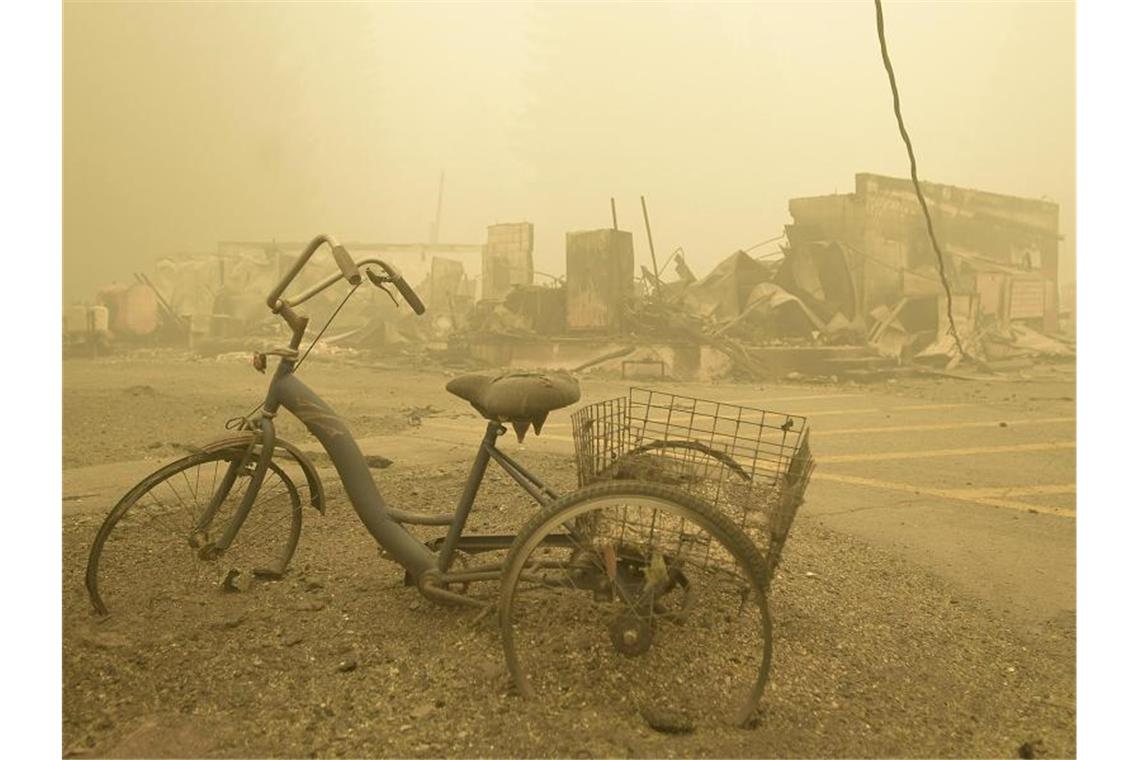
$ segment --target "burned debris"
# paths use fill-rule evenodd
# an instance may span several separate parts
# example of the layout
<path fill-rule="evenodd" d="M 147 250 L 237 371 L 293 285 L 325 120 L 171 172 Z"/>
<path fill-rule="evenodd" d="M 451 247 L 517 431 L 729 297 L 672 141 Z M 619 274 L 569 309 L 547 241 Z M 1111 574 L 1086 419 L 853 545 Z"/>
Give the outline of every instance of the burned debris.
<path fill-rule="evenodd" d="M 447 365 L 537 367 L 680 379 L 781 378 L 870 379 L 906 373 L 992 374 L 1074 356 L 1058 288 L 1058 207 L 1055 203 L 929 183 L 923 188 L 941 243 L 961 350 L 948 329 L 947 299 L 914 190 L 908 180 L 858 173 L 852 193 L 790 199 L 790 219 L 775 253 L 757 255 L 737 250 L 698 277 L 679 246 L 658 267 L 636 266 L 633 232 L 613 227 L 566 232 L 564 275 L 539 272 L 534 263 L 534 227 L 529 221 L 489 225 L 483 244 L 355 244 L 354 250 L 381 252 L 396 261 L 424 295 L 431 320 L 412 320 L 381 292 L 368 288 L 344 307 L 341 331 L 324 339 L 325 352 L 392 350 Z M 277 338 L 258 305 L 261 296 L 294 255 L 291 244 L 225 242 L 213 254 L 164 258 L 132 283 L 100 289 L 93 306 L 69 306 L 65 314 L 65 346 L 180 345 L 206 353 L 246 350 L 258 339 L 270 343 Z M 331 313 L 338 297 L 326 294 L 313 311 Z"/>
<path fill-rule="evenodd" d="M 487 363 L 671 376 L 684 379 L 803 377 L 868 379 L 912 372 L 961 372 L 991 373 L 1027 367 L 1035 362 L 1074 356 L 1073 342 L 1062 335 L 1057 275 L 1059 210 L 1054 203 L 934 184 L 925 187 L 940 235 L 945 239 L 955 319 L 967 355 L 962 355 L 949 332 L 946 300 L 917 201 L 907 180 L 860 173 L 854 193 L 792 199 L 788 205 L 794 223 L 787 225 L 778 256 L 756 257 L 742 250 L 732 253 L 701 278 L 694 275 L 679 248 L 656 273 L 643 265 L 635 276 L 631 233 L 614 228 L 566 233 L 566 280 L 548 284 L 521 283 L 494 305 L 482 303 L 485 315 L 465 336 L 474 355 Z"/>

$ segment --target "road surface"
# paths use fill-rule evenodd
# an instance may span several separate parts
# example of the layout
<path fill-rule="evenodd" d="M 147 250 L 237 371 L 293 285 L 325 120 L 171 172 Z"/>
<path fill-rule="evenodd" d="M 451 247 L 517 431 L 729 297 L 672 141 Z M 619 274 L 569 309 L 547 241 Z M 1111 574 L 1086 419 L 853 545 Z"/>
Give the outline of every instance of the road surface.
<path fill-rule="evenodd" d="M 1048 756 L 1075 753 L 1075 416 L 1073 367 L 1046 367 L 1024 381 L 923 380 L 871 385 L 651 383 L 656 389 L 806 416 L 818 465 L 789 542 L 773 601 L 777 655 L 760 728 L 753 732 L 667 737 L 626 719 L 592 712 L 548 715 L 505 694 L 494 626 L 471 633 L 449 613 L 428 611 L 377 554 L 335 487 L 335 472 L 321 466 L 334 503 L 324 518 L 308 517 L 292 575 L 281 585 L 207 607 L 154 641 L 136 641 L 131 630 L 93 621 L 80 586 L 86 549 L 100 518 L 130 485 L 187 446 L 220 436 L 225 419 L 248 411 L 264 391 L 265 378 L 237 359 L 187 361 L 161 356 L 64 363 L 64 754 L 163 755 L 174 737 L 200 755 L 456 754 L 742 755 L 1014 755 L 1026 741 Z M 302 374 L 350 423 L 364 451 L 393 461 L 376 475 L 395 505 L 422 511 L 450 509 L 484 424 L 466 403 L 444 393 L 447 374 L 439 370 L 380 369 L 318 358 Z M 500 444 L 521 460 L 552 468 L 562 488 L 572 483 L 570 418 L 560 410 L 521 445 L 508 433 Z M 625 394 L 630 382 L 584 378 L 583 404 Z M 281 418 L 278 434 L 315 453 L 318 446 L 297 423 Z M 449 635 L 462 659 L 424 655 L 423 640 Z M 473 520 L 496 518 L 499 482 L 491 480 L 488 500 L 476 504 Z M 409 716 L 409 711 L 439 716 L 455 729 L 444 736 Z M 348 651 L 361 665 L 349 674 L 337 670 Z M 316 587 L 321 603 L 295 608 Z M 427 706 L 414 701 L 435 687 L 439 696 Z"/>

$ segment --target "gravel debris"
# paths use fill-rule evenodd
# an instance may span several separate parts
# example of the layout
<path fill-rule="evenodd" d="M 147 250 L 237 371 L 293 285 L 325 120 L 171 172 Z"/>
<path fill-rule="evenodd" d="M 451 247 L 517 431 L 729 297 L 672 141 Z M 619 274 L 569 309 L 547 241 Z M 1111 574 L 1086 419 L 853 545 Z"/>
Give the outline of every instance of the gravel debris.
<path fill-rule="evenodd" d="M 1075 620 L 1057 620 L 1029 635 L 908 562 L 802 518 L 794 527 L 770 595 L 775 635 L 772 672 L 754 729 L 689 730 L 683 719 L 629 706 L 593 703 L 588 685 L 577 685 L 566 702 L 516 697 L 505 669 L 495 617 L 431 603 L 404 584 L 400 568 L 381 559 L 339 490 L 332 490 L 326 516 L 307 511 L 302 539 L 289 571 L 281 581 L 256 581 L 248 593 L 189 598 L 179 614 L 154 621 L 125 612 L 99 623 L 90 611 L 81 580 L 87 549 L 102 516 L 64 523 L 64 746 L 108 755 L 155 715 L 210 715 L 212 730 L 202 756 L 710 756 L 1011 756 L 1023 742 L 1039 740 L 1034 757 L 1075 754 Z M 498 533 L 518 526 L 533 507 L 506 483 L 490 483 L 472 518 L 474 530 Z M 556 474 L 555 488 L 573 487 L 573 471 L 563 460 L 536 454 L 527 459 L 537 471 Z M 380 484 L 396 500 L 427 473 L 405 472 Z M 459 485 L 465 465 L 455 464 L 444 479 Z"/>
<path fill-rule="evenodd" d="M 569 684 L 567 699 L 524 699 L 516 695 L 505 668 L 496 616 L 434 604 L 403 583 L 403 570 L 382 558 L 337 484 L 328 480 L 327 515 L 306 507 L 300 545 L 282 580 L 254 579 L 243 593 L 187 592 L 169 614 L 151 617 L 137 609 L 114 610 L 104 619 L 93 616 L 82 581 L 87 552 L 106 511 L 81 483 L 82 512 L 65 511 L 63 523 L 63 748 L 65 756 L 326 757 L 508 756 L 515 757 L 1063 757 L 1075 755 L 1075 618 L 1071 613 L 1028 627 L 900 556 L 824 528 L 805 514 L 794 525 L 770 594 L 774 631 L 773 668 L 755 724 L 751 729 L 698 727 L 687 733 L 664 733 L 632 704 L 599 703 L 587 684 Z M 242 364 L 209 363 L 212 383 L 203 384 L 200 364 L 129 361 L 71 363 L 66 367 L 64 461 L 66 467 L 153 458 L 155 466 L 184 452 L 149 448 L 160 420 L 186 441 L 210 441 L 226 418 L 251 407 L 235 403 L 234 387 L 262 388 Z M 360 438 L 399 430 L 410 417 L 399 410 L 443 393 L 437 385 L 360 372 L 314 361 L 306 365 L 306 382 L 321 388 Z M 448 466 L 408 464 L 404 452 L 392 451 L 393 464 L 372 473 L 390 503 L 425 512 L 456 503 L 468 465 L 464 451 Z M 471 532 L 514 533 L 535 507 L 507 478 L 489 477 L 470 519 Z M 561 492 L 576 487 L 569 458 L 526 451 L 519 458 Z M 900 394 L 940 400 L 973 399 L 972 385 L 906 382 L 895 386 Z M 297 443 L 308 440 L 300 424 L 282 416 L 278 434 Z M 390 409 L 353 404 L 383 396 Z M 435 538 L 442 528 L 415 528 L 421 538 Z M 472 584 L 471 594 L 494 593 L 488 584 Z M 169 397 L 186 400 L 172 411 Z"/>

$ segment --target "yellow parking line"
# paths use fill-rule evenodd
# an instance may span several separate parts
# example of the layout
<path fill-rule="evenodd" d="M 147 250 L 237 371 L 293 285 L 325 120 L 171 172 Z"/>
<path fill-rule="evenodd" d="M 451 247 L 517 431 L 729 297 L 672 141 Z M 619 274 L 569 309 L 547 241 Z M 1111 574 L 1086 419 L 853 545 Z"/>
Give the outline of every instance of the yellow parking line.
<path fill-rule="evenodd" d="M 955 493 L 971 496 L 993 496 L 997 497 L 1031 495 L 1076 494 L 1076 483 L 1067 484 L 1040 485 L 1032 486 L 986 487 L 977 488 L 953 489 Z"/>
<path fill-rule="evenodd" d="M 885 413 L 938 410 L 976 406 L 976 404 L 966 403 L 946 403 L 944 404 L 926 404 L 904 405 L 889 407 L 880 406 L 810 412 L 806 415 L 810 420 L 817 417 L 877 413 Z M 565 429 L 571 427 L 571 422 L 564 420 L 553 420 L 547 422 L 543 429 Z M 752 420 L 760 415 L 761 411 L 751 412 L 746 411 L 740 418 L 744 420 Z M 768 412 L 768 414 L 783 414 L 778 412 Z M 476 418 L 472 418 L 473 425 Z M 734 414 L 731 419 L 736 419 Z"/>
<path fill-rule="evenodd" d="M 904 405 L 888 407 L 881 406 L 807 412 L 806 416 L 810 421 L 818 417 L 852 415 L 876 413 L 888 413 L 918 411 L 929 411 L 958 408 L 976 406 L 976 404 L 966 403 L 947 403 L 943 404 L 926 404 Z M 563 420 L 555 420 L 547 423 L 545 427 L 551 429 L 570 428 L 571 422 Z M 758 417 L 761 412 L 746 412 L 740 416 L 744 420 L 751 420 Z M 981 425 L 997 424 L 995 423 L 977 423 Z M 768 412 L 768 414 L 782 414 L 779 412 Z"/>
<path fill-rule="evenodd" d="M 744 405 L 757 405 L 766 406 L 768 402 L 777 401 L 810 400 L 840 398 L 846 398 L 863 397 L 867 394 L 821 394 L 775 397 L 765 397 L 762 392 L 758 392 L 757 395 L 746 399 L 722 401 L 720 403 Z"/>
<path fill-rule="evenodd" d="M 933 404 L 919 404 L 901 405 L 893 407 L 888 407 L 884 408 L 885 411 L 906 410 L 930 410 L 952 408 L 958 408 L 972 406 L 977 406 L 977 404 L 971 403 L 935 403 Z"/>
<path fill-rule="evenodd" d="M 828 481 L 851 485 L 959 501 L 985 506 L 997 507 L 1023 512 L 1035 512 L 1070 518 L 1076 518 L 1075 511 L 1056 507 L 1040 505 L 982 494 L 969 493 L 973 489 L 942 489 L 897 482 L 820 472 L 816 472 L 812 477 L 815 480 Z"/>
<path fill-rule="evenodd" d="M 998 420 L 990 421 L 977 421 L 950 423 L 943 423 L 873 427 L 852 428 L 829 430 L 812 430 L 812 437 L 836 435 L 929 431 L 980 428 L 996 428 L 999 424 Z M 1075 416 L 1059 417 L 1028 418 L 1006 421 L 1007 425 L 1011 427 L 1029 425 L 1050 424 L 1068 422 L 1075 422 Z"/>
<path fill-rule="evenodd" d="M 898 412 L 921 411 L 938 410 L 976 406 L 970 403 L 946 403 L 942 404 L 927 404 L 905 405 L 890 407 L 869 407 L 857 409 L 830 410 L 819 412 L 811 412 L 806 415 L 810 418 L 822 416 L 832 416 L 874 412 L 891 413 Z"/>
<path fill-rule="evenodd" d="M 807 412 L 805 416 L 811 419 L 823 416 L 831 416 L 874 413 L 887 413 L 909 411 L 938 410 L 971 406 L 976 405 L 965 403 L 950 403 L 946 404 L 934 404 L 904 405 L 892 407 L 862 407 L 846 409 Z M 741 415 L 742 419 L 750 419 L 756 417 L 757 413 L 750 412 Z"/>
<path fill-rule="evenodd" d="M 924 458 L 966 456 L 981 454 L 990 454 L 1011 453 L 1027 451 L 1042 451 L 1075 448 L 1076 441 L 1063 441 L 1059 442 L 1015 444 L 999 446 L 884 452 L 862 454 L 820 455 L 815 457 L 818 463 L 834 463 L 876 461 L 887 461 Z"/>
<path fill-rule="evenodd" d="M 813 439 L 823 436 L 864 434 L 919 432 L 965 429 L 998 428 L 999 421 L 972 421 L 948 423 L 931 423 L 833 429 L 812 429 Z M 1075 422 L 1075 416 L 1059 417 L 1027 418 L 1006 421 L 1009 427 Z M 444 420 L 436 418 L 427 425 L 453 430 L 464 429 L 476 430 L 482 425 L 475 420 Z M 544 427 L 549 430 L 561 430 L 570 427 L 568 422 L 552 422 Z M 542 438 L 550 440 L 572 441 L 572 437 L 543 434 Z M 812 417 L 809 413 L 809 424 Z"/>

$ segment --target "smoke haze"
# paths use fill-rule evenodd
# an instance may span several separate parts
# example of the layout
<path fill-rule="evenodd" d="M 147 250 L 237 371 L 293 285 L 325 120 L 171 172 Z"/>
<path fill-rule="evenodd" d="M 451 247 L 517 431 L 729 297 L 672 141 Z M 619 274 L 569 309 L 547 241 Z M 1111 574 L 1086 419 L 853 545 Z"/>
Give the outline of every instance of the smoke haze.
<path fill-rule="evenodd" d="M 710 4 L 66 4 L 64 16 L 64 297 L 87 299 L 98 285 L 147 268 L 155 258 L 183 251 L 210 251 L 222 239 L 301 240 L 325 230 L 347 240 L 417 242 L 429 239 L 440 173 L 446 172 L 440 241 L 482 243 L 488 223 L 528 220 L 536 225 L 535 268 L 563 272 L 565 231 L 610 226 L 609 196 L 615 196 L 620 227 L 633 231 L 638 262 L 649 261 L 637 196 L 646 195 L 659 255 L 682 245 L 698 275 L 732 251 L 781 234 L 790 197 L 851 191 L 858 170 L 906 177 L 908 169 L 875 36 L 874 5 L 870 3 Z M 1061 204 L 1062 282 L 1074 278 L 1075 158 L 1074 6 L 1067 3 L 886 3 L 887 38 L 922 179 L 1030 197 L 1047 196 Z"/>

